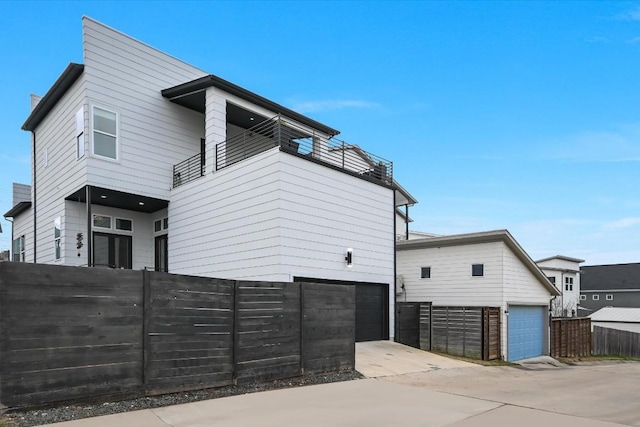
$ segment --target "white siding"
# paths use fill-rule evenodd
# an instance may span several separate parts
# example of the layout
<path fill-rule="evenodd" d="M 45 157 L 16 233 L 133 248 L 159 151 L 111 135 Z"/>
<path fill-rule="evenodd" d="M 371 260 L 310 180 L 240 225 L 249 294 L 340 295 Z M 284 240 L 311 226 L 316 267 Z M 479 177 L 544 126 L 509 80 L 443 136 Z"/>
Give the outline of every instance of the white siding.
<path fill-rule="evenodd" d="M 88 178 L 89 184 L 169 200 L 173 165 L 200 152 L 200 139 L 204 137 L 204 115 L 177 105 L 162 97 L 161 90 L 204 76 L 204 72 L 86 17 L 83 20 L 83 41 L 87 100 L 89 104 L 117 112 L 119 116 L 119 161 L 111 161 L 92 156 L 89 161 Z M 92 137 L 90 128 L 86 138 L 89 148 Z"/>
<path fill-rule="evenodd" d="M 174 189 L 169 207 L 169 268 L 172 273 L 239 279 L 272 280 L 283 280 L 279 270 L 280 254 L 280 212 L 278 169 L 278 151 L 274 149 Z"/>
<path fill-rule="evenodd" d="M 504 244 L 499 242 L 458 246 L 404 250 L 398 250 L 397 257 L 397 274 L 403 276 L 406 294 L 398 297 L 398 301 L 405 301 L 426 302 L 431 302 L 435 305 L 446 306 L 503 306 L 503 252 Z M 471 277 L 471 264 L 484 264 L 484 277 Z M 420 279 L 421 267 L 431 267 L 431 279 Z"/>
<path fill-rule="evenodd" d="M 65 198 L 84 185 L 86 181 L 86 156 L 77 160 L 76 147 L 76 114 L 83 105 L 84 101 L 84 76 L 80 76 L 53 109 L 36 128 L 35 173 L 36 177 L 35 188 L 36 196 L 34 200 L 36 206 L 37 226 L 37 245 L 36 262 L 41 263 L 48 263 L 55 262 L 54 239 L 54 222 L 55 218 L 64 216 Z M 48 159 L 46 167 L 42 160 L 44 150 L 46 150 Z M 65 245 L 66 238 L 64 236 L 61 243 Z"/>

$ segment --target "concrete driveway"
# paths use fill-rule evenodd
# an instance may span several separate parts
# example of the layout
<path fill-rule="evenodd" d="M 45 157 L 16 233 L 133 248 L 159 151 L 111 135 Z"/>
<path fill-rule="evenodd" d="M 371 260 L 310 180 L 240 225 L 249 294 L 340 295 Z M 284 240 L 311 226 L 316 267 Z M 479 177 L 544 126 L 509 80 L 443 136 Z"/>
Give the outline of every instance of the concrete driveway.
<path fill-rule="evenodd" d="M 554 368 L 484 367 L 418 353 L 393 343 L 357 345 L 357 365 L 376 378 L 250 394 L 57 424 L 66 427 L 119 427 L 127 425 L 142 427 L 258 426 L 262 427 L 305 426 L 395 426 L 468 427 L 514 425 L 521 427 L 558 426 L 569 427 L 610 427 L 623 425 L 640 426 L 640 363 L 603 363 L 584 366 Z M 373 360 L 376 347 L 380 352 L 379 361 Z M 399 374 L 389 374 L 401 370 L 407 371 Z"/>

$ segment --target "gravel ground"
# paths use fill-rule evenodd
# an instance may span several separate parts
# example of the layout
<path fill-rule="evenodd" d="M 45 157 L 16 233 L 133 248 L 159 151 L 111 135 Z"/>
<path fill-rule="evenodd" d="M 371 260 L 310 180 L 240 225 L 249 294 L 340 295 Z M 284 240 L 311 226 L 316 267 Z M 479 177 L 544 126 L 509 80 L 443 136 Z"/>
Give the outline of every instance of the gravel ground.
<path fill-rule="evenodd" d="M 6 413 L 0 420 L 0 427 L 8 426 L 25 427 L 79 419 L 144 409 L 160 407 L 197 401 L 264 391 L 318 384 L 353 380 L 363 378 L 361 374 L 354 370 L 350 370 L 337 373 L 311 374 L 293 378 L 263 383 L 231 386 L 155 396 L 108 402 L 85 404 L 80 403 L 34 410 Z"/>

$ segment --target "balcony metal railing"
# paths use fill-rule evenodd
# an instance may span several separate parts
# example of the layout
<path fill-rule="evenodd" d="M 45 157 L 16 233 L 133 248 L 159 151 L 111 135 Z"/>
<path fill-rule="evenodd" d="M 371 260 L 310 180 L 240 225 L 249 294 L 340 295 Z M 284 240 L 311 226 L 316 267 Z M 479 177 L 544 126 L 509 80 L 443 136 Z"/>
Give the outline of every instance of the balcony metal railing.
<path fill-rule="evenodd" d="M 194 180 L 204 175 L 204 160 L 203 153 L 199 153 L 173 166 L 173 189 L 181 185 Z"/>
<path fill-rule="evenodd" d="M 326 135 L 298 125 L 280 116 L 276 116 L 257 125 L 216 145 L 216 170 L 224 168 L 243 160 L 278 146 L 281 150 L 315 162 L 326 164 L 372 181 L 391 185 L 393 174 L 393 162 L 367 152 L 358 147 L 333 138 L 329 139 Z"/>

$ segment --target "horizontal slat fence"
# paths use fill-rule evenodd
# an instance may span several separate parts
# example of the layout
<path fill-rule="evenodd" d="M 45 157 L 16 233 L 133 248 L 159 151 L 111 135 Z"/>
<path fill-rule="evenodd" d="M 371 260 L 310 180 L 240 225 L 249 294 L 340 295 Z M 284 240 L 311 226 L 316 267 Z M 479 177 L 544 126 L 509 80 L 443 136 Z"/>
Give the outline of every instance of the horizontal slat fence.
<path fill-rule="evenodd" d="M 501 355 L 500 330 L 500 309 L 495 307 L 441 307 L 433 306 L 427 302 L 401 302 L 396 304 L 396 340 L 403 344 L 429 351 L 435 351 L 478 359 L 489 360 L 499 359 Z"/>
<path fill-rule="evenodd" d="M 550 330 L 551 336 L 551 356 L 556 358 L 561 357 L 579 357 L 588 356 L 592 354 L 591 318 L 554 318 L 551 322 L 551 326 Z"/>
<path fill-rule="evenodd" d="M 594 326 L 593 335 L 593 355 L 613 355 L 629 357 L 640 357 L 640 333 L 596 326 Z"/>
<path fill-rule="evenodd" d="M 17 407 L 96 397 L 155 394 L 293 377 L 308 371 L 316 372 L 355 368 L 355 286 L 301 283 L 244 282 L 152 272 L 15 263 L 0 263 L 0 406 Z"/>

